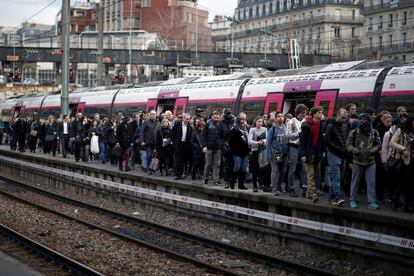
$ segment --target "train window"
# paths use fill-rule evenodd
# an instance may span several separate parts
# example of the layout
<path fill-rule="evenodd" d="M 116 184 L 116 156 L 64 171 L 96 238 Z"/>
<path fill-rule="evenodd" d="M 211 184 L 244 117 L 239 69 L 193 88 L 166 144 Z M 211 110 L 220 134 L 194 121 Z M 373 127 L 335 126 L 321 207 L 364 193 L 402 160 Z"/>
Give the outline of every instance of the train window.
<path fill-rule="evenodd" d="M 399 74 L 400 70 L 399 69 L 395 69 L 391 71 L 390 74 L 391 75 L 395 75 Z"/>
<path fill-rule="evenodd" d="M 414 73 L 413 72 L 414 68 L 408 68 L 403 72 L 406 74 Z"/>
<path fill-rule="evenodd" d="M 324 116 L 328 116 L 327 115 L 329 109 L 330 101 L 320 101 L 319 106 L 321 106 L 322 107 L 324 111 L 323 112 Z"/>
<path fill-rule="evenodd" d="M 361 72 L 357 74 L 357 77 L 364 77 L 365 76 L 365 72 Z"/>
<path fill-rule="evenodd" d="M 278 105 L 278 103 L 276 102 L 272 103 L 270 103 L 269 106 L 268 112 L 271 113 L 269 112 L 277 111 Z"/>
<path fill-rule="evenodd" d="M 381 97 L 380 101 L 379 110 L 387 110 L 390 112 L 394 113 L 399 106 L 404 106 L 407 108 L 407 112 L 411 115 L 414 111 L 414 107 L 413 109 L 414 103 L 414 97 L 410 96 L 389 96 L 385 97 Z"/>
<path fill-rule="evenodd" d="M 353 103 L 356 104 L 357 108 L 357 110 L 359 113 L 364 111 L 367 107 L 371 106 L 371 97 L 338 97 L 336 102 L 335 111 L 336 111 L 340 108 L 345 108 L 349 103 Z"/>
<path fill-rule="evenodd" d="M 246 112 L 247 119 L 249 123 L 252 123 L 256 116 L 257 116 L 262 113 L 263 109 L 264 102 L 262 101 L 253 101 L 251 102 L 245 102 L 241 104 L 241 106 L 240 110 L 242 110 L 245 114 Z"/>

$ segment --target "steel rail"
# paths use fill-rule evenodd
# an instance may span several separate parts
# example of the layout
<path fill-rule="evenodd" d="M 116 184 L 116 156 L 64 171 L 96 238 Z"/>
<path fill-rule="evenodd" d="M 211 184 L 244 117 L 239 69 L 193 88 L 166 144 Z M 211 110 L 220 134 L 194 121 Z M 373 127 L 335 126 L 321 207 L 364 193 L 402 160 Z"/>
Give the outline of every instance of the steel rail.
<path fill-rule="evenodd" d="M 0 223 L 0 233 L 16 241 L 35 252 L 36 252 L 48 258 L 61 265 L 71 272 L 71 274 L 78 275 L 93 275 L 100 276 L 105 275 L 85 265 L 48 247 L 37 242 L 32 239 L 5 225 Z"/>
<path fill-rule="evenodd" d="M 278 268 L 303 275 L 335 275 L 327 271 L 312 267 L 288 261 L 242 248 L 232 245 L 220 242 L 168 227 L 134 217 L 90 204 L 44 190 L 43 189 L 12 180 L 8 180 L 6 181 L 22 187 L 26 189 L 56 200 L 79 207 L 83 207 L 101 214 L 107 215 L 119 219 L 123 220 L 129 223 L 161 232 L 165 235 L 169 235 L 219 250 L 227 252 L 231 254 L 244 256 L 261 263 L 264 263 L 272 267 Z"/>

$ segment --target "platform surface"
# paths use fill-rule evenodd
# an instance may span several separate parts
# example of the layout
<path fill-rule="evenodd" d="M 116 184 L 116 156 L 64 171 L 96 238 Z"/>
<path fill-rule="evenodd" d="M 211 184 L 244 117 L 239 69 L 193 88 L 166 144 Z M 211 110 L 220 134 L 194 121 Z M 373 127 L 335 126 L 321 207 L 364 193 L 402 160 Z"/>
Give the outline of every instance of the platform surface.
<path fill-rule="evenodd" d="M 252 184 L 245 184 L 250 190 L 225 189 L 223 184 L 216 186 L 211 184 L 207 185 L 203 185 L 201 180 L 191 180 L 191 176 L 186 179 L 175 180 L 170 176 L 160 176 L 159 171 L 154 175 L 149 175 L 141 171 L 138 165 L 135 170 L 127 172 L 118 170 L 118 166 L 112 166 L 109 164 L 103 164 L 98 160 L 89 161 L 88 163 L 80 162 L 76 163 L 73 156 L 69 155 L 65 158 L 58 154 L 54 157 L 51 155 L 46 155 L 37 151 L 36 153 L 23 152 L 22 155 L 38 158 L 43 161 L 52 162 L 78 167 L 87 167 L 93 170 L 100 171 L 107 171 L 120 176 L 127 176 L 131 177 L 138 176 L 143 177 L 154 182 L 174 183 L 184 185 L 188 185 L 190 189 L 216 195 L 232 195 L 239 198 L 248 198 L 254 201 L 276 202 L 277 204 L 289 207 L 295 206 L 301 209 L 311 210 L 316 213 L 339 214 L 342 216 L 353 218 L 364 218 L 385 223 L 389 222 L 391 223 L 401 219 L 400 223 L 410 223 L 414 226 L 414 213 L 405 213 L 401 210 L 397 212 L 391 212 L 391 205 L 389 202 L 379 203 L 381 209 L 377 210 L 371 210 L 367 208 L 367 198 L 365 193 L 358 195 L 359 204 L 359 208 L 353 209 L 349 207 L 349 199 L 344 196 L 346 203 L 341 207 L 333 206 L 328 203 L 328 194 L 319 197 L 319 203 L 308 202 L 304 197 L 292 198 L 286 193 L 279 196 L 275 196 L 270 193 L 264 193 L 260 189 L 258 193 L 252 193 Z M 10 151 L 8 146 L 2 145 L 0 148 L 0 153 L 7 156 L 14 155 L 21 155 L 16 151 Z"/>
<path fill-rule="evenodd" d="M 34 270 L 27 265 L 11 257 L 0 251 L 0 275 L 15 276 L 38 276 L 42 275 L 42 274 Z"/>

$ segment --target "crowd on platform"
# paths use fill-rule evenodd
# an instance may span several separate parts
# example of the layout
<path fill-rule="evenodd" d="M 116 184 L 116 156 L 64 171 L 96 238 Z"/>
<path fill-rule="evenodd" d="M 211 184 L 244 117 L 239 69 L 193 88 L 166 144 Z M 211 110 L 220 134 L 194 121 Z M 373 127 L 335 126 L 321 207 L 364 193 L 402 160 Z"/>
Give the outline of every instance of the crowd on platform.
<path fill-rule="evenodd" d="M 97 162 L 108 163 L 126 171 L 139 169 L 151 175 L 159 172 L 161 176 L 172 176 L 177 180 L 188 176 L 205 184 L 220 185 L 223 180 L 224 187 L 234 189 L 236 184 L 239 189 L 244 190 L 246 181 L 253 182 L 253 192 L 263 191 L 279 196 L 285 193 L 292 197 L 302 196 L 313 202 L 318 202 L 318 196 L 329 192 L 329 204 L 343 206 L 345 196 L 349 197 L 350 208 L 358 208 L 357 193 L 366 192 L 369 209 L 380 209 L 378 203 L 390 203 L 394 212 L 401 208 L 406 212 L 413 212 L 414 184 L 414 121 L 410 119 L 405 107 L 398 107 L 394 115 L 387 111 L 376 112 L 372 107 L 358 115 L 355 103 L 339 109 L 333 118 L 325 119 L 322 107 L 309 108 L 299 103 L 295 109 L 295 115 L 274 112 L 257 117 L 250 126 L 247 121 L 246 114 L 242 112 L 236 116 L 226 109 L 221 113 L 214 110 L 207 119 L 201 115 L 202 110 L 198 110 L 193 117 L 186 113 L 175 117 L 170 110 L 158 116 L 155 111 L 137 113 L 131 118 L 120 113 L 102 118 L 98 113 L 92 118 L 87 118 L 80 113 L 73 117 L 64 116 L 61 122 L 50 115 L 47 120 L 39 119 L 36 114 L 29 119 L 22 116 L 9 123 L 0 122 L 0 143 L 4 140 L 14 150 L 34 152 L 38 151 L 55 156 L 57 152 L 67 159 L 68 154 L 74 155 L 76 162 Z"/>

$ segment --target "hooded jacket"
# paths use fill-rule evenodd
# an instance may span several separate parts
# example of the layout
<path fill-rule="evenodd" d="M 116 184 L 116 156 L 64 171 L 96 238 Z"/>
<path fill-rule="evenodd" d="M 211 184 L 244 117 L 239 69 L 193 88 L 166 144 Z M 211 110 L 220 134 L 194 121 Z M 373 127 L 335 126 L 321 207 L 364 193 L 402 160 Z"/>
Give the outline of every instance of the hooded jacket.
<path fill-rule="evenodd" d="M 375 163 L 375 156 L 377 152 L 381 149 L 381 144 L 380 137 L 377 131 L 373 129 L 370 123 L 365 128 L 361 125 L 356 129 L 351 132 L 347 140 L 347 150 L 353 153 L 353 162 L 359 165 L 366 166 L 371 165 Z"/>

